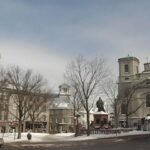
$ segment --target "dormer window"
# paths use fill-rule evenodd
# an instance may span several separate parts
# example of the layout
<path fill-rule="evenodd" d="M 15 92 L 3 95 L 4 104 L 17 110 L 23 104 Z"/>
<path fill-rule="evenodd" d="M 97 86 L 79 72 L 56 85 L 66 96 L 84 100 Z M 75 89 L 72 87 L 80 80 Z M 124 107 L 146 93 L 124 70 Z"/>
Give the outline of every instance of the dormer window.
<path fill-rule="evenodd" d="M 129 71 L 129 66 L 130 65 L 126 64 L 124 66 L 124 70 L 127 74 Z"/>

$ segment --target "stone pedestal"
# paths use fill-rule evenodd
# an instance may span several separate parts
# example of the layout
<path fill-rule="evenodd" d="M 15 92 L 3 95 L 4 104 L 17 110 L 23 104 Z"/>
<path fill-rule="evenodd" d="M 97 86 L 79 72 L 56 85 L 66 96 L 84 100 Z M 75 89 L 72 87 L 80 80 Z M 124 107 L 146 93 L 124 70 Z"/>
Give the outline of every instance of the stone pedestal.
<path fill-rule="evenodd" d="M 94 113 L 94 119 L 93 126 L 96 128 L 102 128 L 108 124 L 108 113 L 102 111 Z"/>

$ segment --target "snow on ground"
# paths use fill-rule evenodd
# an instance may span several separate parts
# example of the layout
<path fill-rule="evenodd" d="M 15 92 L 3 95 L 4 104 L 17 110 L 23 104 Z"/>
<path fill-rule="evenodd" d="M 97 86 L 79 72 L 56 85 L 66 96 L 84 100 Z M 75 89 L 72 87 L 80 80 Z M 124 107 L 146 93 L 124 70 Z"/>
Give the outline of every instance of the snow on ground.
<path fill-rule="evenodd" d="M 65 133 L 55 134 L 39 133 L 32 133 L 31 132 L 32 136 L 31 142 L 49 142 L 66 141 L 77 141 L 93 139 L 103 138 L 118 137 L 132 135 L 133 135 L 150 134 L 150 131 L 138 131 L 134 130 L 136 131 L 125 132 L 127 133 L 113 134 L 92 134 L 89 136 L 84 135 L 82 136 L 75 137 L 74 134 L 75 133 Z M 26 142 L 28 141 L 27 138 L 27 134 L 29 133 L 22 133 L 22 135 L 21 139 L 17 139 L 17 133 L 9 133 L 1 134 L 0 132 L 0 137 L 3 137 L 5 143 L 14 142 L 22 141 Z"/>

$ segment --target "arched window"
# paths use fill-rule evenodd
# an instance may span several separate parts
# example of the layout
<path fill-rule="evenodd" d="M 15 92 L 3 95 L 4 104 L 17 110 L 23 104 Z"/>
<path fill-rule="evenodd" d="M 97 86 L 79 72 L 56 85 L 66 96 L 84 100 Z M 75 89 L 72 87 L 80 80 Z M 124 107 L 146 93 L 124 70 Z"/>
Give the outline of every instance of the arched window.
<path fill-rule="evenodd" d="M 150 107 L 150 95 L 149 93 L 146 97 L 146 107 Z"/>

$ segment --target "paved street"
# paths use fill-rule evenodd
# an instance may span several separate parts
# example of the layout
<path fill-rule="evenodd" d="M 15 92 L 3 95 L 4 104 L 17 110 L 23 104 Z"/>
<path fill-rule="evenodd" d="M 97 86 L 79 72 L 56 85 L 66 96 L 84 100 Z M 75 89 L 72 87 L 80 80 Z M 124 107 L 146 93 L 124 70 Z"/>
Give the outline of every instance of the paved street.
<path fill-rule="evenodd" d="M 0 149 L 5 150 L 67 150 L 65 149 L 70 150 L 107 150 L 149 150 L 150 148 L 150 138 L 145 138 L 131 139 L 127 139 L 120 138 L 116 139 L 108 139 L 102 140 L 104 139 L 96 140 L 87 141 L 77 142 L 67 142 L 54 144 L 52 143 L 40 143 L 36 144 L 31 143 L 13 144 L 7 144 L 5 145 Z"/>

